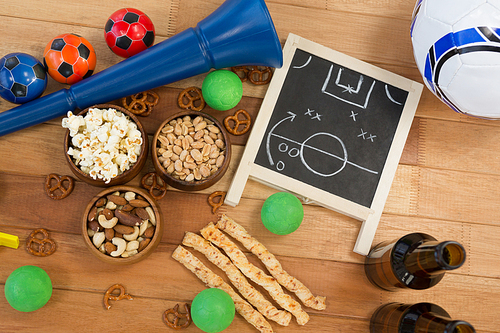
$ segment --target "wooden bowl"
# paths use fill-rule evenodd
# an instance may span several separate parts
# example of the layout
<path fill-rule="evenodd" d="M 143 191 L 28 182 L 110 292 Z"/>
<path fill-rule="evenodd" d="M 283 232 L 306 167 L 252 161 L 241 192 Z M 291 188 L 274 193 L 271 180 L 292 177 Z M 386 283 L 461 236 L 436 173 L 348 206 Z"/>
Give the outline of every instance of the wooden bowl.
<path fill-rule="evenodd" d="M 82 218 L 82 229 L 81 229 L 84 242 L 92 254 L 104 262 L 112 264 L 121 265 L 133 264 L 142 260 L 149 256 L 156 248 L 160 243 L 163 233 L 164 223 L 160 208 L 156 201 L 151 197 L 149 193 L 140 188 L 131 186 L 122 185 L 105 189 L 95 196 L 88 204 Z M 100 199 L 117 191 L 124 192 L 133 192 L 143 197 L 151 206 L 155 215 L 156 221 L 156 228 L 153 236 L 150 242 L 143 250 L 132 256 L 126 258 L 120 257 L 113 257 L 100 251 L 94 245 L 91 237 L 89 237 L 88 230 L 88 217 L 91 210 L 99 199 Z"/>
<path fill-rule="evenodd" d="M 148 136 L 142 124 L 134 114 L 122 107 L 110 104 L 98 104 L 81 111 L 78 115 L 84 115 L 90 108 L 107 109 L 112 108 L 125 114 L 133 121 L 135 122 L 139 131 L 141 132 L 143 141 L 141 152 L 136 162 L 130 168 L 107 183 L 103 180 L 99 179 L 94 179 L 89 175 L 84 172 L 77 166 L 75 164 L 71 156 L 66 153 L 71 145 L 71 140 L 69 128 L 65 134 L 64 146 L 64 152 L 66 160 L 71 170 L 77 178 L 91 185 L 101 187 L 109 187 L 127 183 L 128 182 L 137 176 L 147 161 L 149 145 Z"/>
<path fill-rule="evenodd" d="M 153 138 L 152 151 L 152 158 L 154 166 L 157 172 L 166 183 L 171 186 L 184 191 L 195 191 L 202 190 L 211 186 L 221 179 L 227 170 L 230 163 L 231 153 L 231 145 L 227 131 L 225 129 L 216 118 L 208 114 L 201 112 L 188 110 L 186 111 L 180 112 L 168 118 L 160 125 Z M 187 181 L 178 179 L 169 174 L 160 162 L 156 152 L 157 147 L 159 147 L 159 143 L 158 138 L 161 133 L 161 130 L 171 121 L 178 118 L 182 118 L 185 116 L 190 116 L 193 120 L 198 116 L 204 117 L 212 121 L 219 129 L 222 134 L 225 145 L 225 157 L 223 163 L 219 169 L 206 179 Z"/>

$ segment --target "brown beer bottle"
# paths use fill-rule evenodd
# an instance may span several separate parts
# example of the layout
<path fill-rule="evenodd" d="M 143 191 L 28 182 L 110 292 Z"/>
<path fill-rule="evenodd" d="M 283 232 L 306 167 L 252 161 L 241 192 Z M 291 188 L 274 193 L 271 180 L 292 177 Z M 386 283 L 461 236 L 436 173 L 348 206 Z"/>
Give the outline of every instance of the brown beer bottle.
<path fill-rule="evenodd" d="M 430 303 L 404 304 L 400 303 L 389 303 L 378 308 L 371 317 L 370 324 L 370 333 L 476 333 L 475 329 L 469 323 L 459 320 L 452 320 L 449 314 L 442 308 L 437 305 Z"/>
<path fill-rule="evenodd" d="M 365 273 L 372 284 L 385 290 L 394 291 L 399 288 L 426 289 L 436 285 L 443 277 L 446 271 L 459 268 L 464 263 L 466 255 L 463 246 L 457 242 L 453 241 L 438 242 L 434 237 L 421 233 L 412 233 L 394 241 L 383 242 L 372 249 L 366 258 L 365 263 Z"/>

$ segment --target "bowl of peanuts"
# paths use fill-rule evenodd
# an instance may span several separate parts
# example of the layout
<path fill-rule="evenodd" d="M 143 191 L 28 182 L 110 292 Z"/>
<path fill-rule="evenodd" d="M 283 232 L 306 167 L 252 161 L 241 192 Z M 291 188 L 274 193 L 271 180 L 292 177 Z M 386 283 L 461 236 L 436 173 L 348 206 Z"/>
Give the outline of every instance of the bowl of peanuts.
<path fill-rule="evenodd" d="M 73 174 L 79 179 L 91 185 L 101 187 L 107 187 L 125 184 L 137 176 L 147 161 L 149 145 L 148 136 L 143 126 L 134 114 L 122 107 L 109 104 L 100 104 L 88 108 L 75 115 L 70 111 L 62 121 L 62 126 L 67 129 L 64 142 L 65 158 Z"/>
<path fill-rule="evenodd" d="M 160 242 L 163 232 L 163 219 L 159 206 L 149 193 L 138 187 L 122 185 L 105 189 L 96 195 L 88 204 L 82 218 L 82 235 L 85 243 L 91 253 L 104 262 L 112 264 L 123 265 L 136 263 L 148 257 L 156 248 Z"/>
<path fill-rule="evenodd" d="M 152 151 L 152 158 L 155 169 L 166 183 L 175 188 L 186 191 L 197 191 L 210 187 L 222 178 L 229 166 L 231 154 L 231 147 L 229 136 L 223 126 L 212 116 L 201 112 L 188 110 L 175 114 L 168 118 L 160 125 L 153 138 Z"/>

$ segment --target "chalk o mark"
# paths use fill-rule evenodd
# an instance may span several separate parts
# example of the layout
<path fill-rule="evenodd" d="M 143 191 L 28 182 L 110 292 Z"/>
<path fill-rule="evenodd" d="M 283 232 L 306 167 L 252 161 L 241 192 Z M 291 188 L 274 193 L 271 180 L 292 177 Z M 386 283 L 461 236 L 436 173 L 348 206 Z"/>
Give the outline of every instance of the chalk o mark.
<path fill-rule="evenodd" d="M 293 148 L 288 151 L 288 155 L 293 158 L 294 158 L 300 155 L 300 150 L 296 148 Z"/>
<path fill-rule="evenodd" d="M 277 170 L 280 171 L 284 170 L 285 166 L 285 163 L 282 161 L 278 161 L 276 165 Z"/>
<path fill-rule="evenodd" d="M 289 148 L 287 144 L 285 143 L 280 143 L 278 147 L 278 149 L 280 152 L 284 152 L 288 151 L 288 147 Z"/>

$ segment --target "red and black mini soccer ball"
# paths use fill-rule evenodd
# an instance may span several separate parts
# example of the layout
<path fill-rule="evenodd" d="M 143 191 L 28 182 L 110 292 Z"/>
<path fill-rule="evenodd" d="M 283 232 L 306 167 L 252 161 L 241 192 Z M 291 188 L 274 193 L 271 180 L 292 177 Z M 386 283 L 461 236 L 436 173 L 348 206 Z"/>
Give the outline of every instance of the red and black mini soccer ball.
<path fill-rule="evenodd" d="M 110 16 L 105 26 L 105 39 L 107 44 L 114 53 L 122 57 L 127 58 L 136 54 L 148 48 L 153 45 L 155 37 L 155 32 L 153 24 L 149 17 L 139 10 L 131 8 L 124 8 L 117 11 Z"/>
<path fill-rule="evenodd" d="M 44 64 L 50 76 L 59 83 L 73 84 L 92 75 L 96 65 L 96 57 L 94 49 L 90 43 L 83 37 L 71 33 L 60 35 L 52 39 L 47 45 L 44 51 Z"/>

